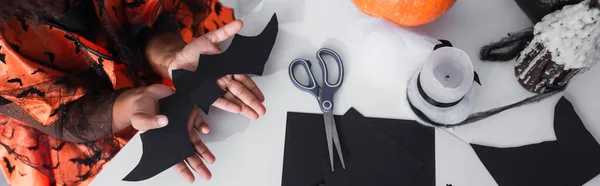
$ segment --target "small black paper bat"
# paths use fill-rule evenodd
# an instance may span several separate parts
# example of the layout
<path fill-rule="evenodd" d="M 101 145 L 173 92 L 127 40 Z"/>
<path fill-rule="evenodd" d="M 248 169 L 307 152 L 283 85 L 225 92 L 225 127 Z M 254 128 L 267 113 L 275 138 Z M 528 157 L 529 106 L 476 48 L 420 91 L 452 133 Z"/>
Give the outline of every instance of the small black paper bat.
<path fill-rule="evenodd" d="M 275 42 L 278 31 L 278 23 L 277 16 L 273 15 L 263 32 L 256 36 L 251 37 L 236 35 L 228 49 L 223 53 L 215 55 L 201 55 L 198 66 L 195 72 L 183 70 L 176 70 L 172 71 L 174 85 L 177 93 L 159 100 L 160 113 L 166 115 L 169 120 L 169 124 L 163 128 L 147 131 L 141 135 L 143 146 L 143 154 L 139 164 L 122 180 L 127 181 L 141 181 L 154 176 L 196 153 L 190 143 L 187 124 L 188 118 L 194 105 L 198 106 L 204 112 L 208 114 L 210 106 L 224 93 L 216 83 L 217 79 L 229 74 L 247 74 L 262 75 L 264 68 Z"/>

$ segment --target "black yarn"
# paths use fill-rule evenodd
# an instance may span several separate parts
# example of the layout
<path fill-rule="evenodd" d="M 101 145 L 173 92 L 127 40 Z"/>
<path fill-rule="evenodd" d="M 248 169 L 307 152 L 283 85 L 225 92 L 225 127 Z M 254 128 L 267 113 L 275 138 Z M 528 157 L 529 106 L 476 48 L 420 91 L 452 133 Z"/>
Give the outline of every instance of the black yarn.
<path fill-rule="evenodd" d="M 521 51 L 525 49 L 534 36 L 532 27 L 513 33 L 509 33 L 507 37 L 503 38 L 499 41 L 485 46 L 481 48 L 480 53 L 480 59 L 490 61 L 507 61 L 513 59 L 519 55 Z"/>
<path fill-rule="evenodd" d="M 482 47 L 480 51 L 480 59 L 486 61 L 508 61 L 518 56 L 530 43 L 534 36 L 533 27 L 530 27 L 514 33 L 509 33 L 507 37 L 503 38 L 499 41 Z M 466 120 L 454 125 L 441 124 L 433 122 L 411 104 L 411 108 L 416 113 L 418 117 L 431 124 L 438 127 L 454 127 L 469 124 L 486 118 L 507 110 L 543 100 L 565 90 L 567 85 L 563 85 L 551 91 L 526 98 L 518 102 L 500 107 L 481 112 L 474 113 L 468 116 Z M 552 7 L 534 7 L 536 1 L 516 1 L 522 9 L 525 7 L 524 11 L 532 18 L 533 13 L 538 13 L 543 10 L 547 9 Z M 574 4 L 582 0 L 571 0 L 560 3 L 555 3 L 551 9 L 558 9 L 567 4 Z M 596 8 L 600 7 L 598 0 L 591 0 L 589 4 L 590 8 L 596 7 Z M 540 20 L 532 19 L 535 22 Z M 539 10 L 535 12 L 529 10 Z"/>
<path fill-rule="evenodd" d="M 463 121 L 459 123 L 455 124 L 446 124 L 438 123 L 433 121 L 425 115 L 422 111 L 418 109 L 413 105 L 408 97 L 407 98 L 409 105 L 411 109 L 419 118 L 427 123 L 432 125 L 436 127 L 451 128 L 461 126 L 475 122 L 492 116 L 507 110 L 525 105 L 532 103 L 541 101 L 545 99 L 563 91 L 566 87 L 565 85 L 561 88 L 556 90 L 533 96 L 529 97 L 517 102 L 497 108 L 491 109 L 484 111 L 471 114 Z"/>

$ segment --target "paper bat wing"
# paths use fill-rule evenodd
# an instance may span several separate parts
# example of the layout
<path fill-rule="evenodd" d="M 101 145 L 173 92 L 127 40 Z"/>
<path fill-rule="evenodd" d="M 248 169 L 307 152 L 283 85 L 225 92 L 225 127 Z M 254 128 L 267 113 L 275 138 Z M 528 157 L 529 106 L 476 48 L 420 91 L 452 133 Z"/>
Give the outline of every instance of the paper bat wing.
<path fill-rule="evenodd" d="M 177 93 L 166 98 L 159 100 L 160 113 L 168 117 L 169 123 L 166 127 L 147 131 L 141 135 L 143 146 L 143 155 L 137 166 L 122 180 L 129 181 L 141 181 L 152 177 L 190 156 L 194 155 L 195 151 L 191 145 L 188 133 L 187 122 L 192 109 L 195 104 L 206 113 L 214 101 L 224 93 L 216 83 L 217 79 L 228 74 L 250 74 L 261 75 L 273 47 L 278 31 L 278 24 L 276 15 L 274 15 L 263 32 L 257 36 L 251 37 L 236 35 L 229 48 L 226 52 L 215 55 L 201 55 L 198 69 L 194 72 L 183 70 L 173 70 L 174 83 Z"/>
<path fill-rule="evenodd" d="M 570 102 L 563 97 L 557 104 L 555 109 L 554 124 L 554 129 L 556 134 L 557 140 L 517 147 L 505 148 L 498 148 L 472 144 L 471 145 L 481 161 L 497 183 L 501 185 L 527 186 L 532 185 L 582 185 L 589 181 L 600 173 L 600 145 L 585 127 Z"/>
<path fill-rule="evenodd" d="M 277 16 L 273 15 L 270 21 L 261 33 L 256 36 L 244 36 L 237 34 L 234 37 L 228 49 L 221 54 L 213 55 L 201 55 L 200 60 L 200 64 L 212 63 L 217 63 L 214 74 L 218 76 L 223 76 L 229 74 L 250 74 L 261 75 L 264 69 L 264 65 L 267 61 L 277 38 L 278 30 L 278 23 Z M 197 68 L 202 68 L 201 65 Z"/>
<path fill-rule="evenodd" d="M 259 35 L 250 37 L 240 35 L 236 35 L 228 49 L 223 53 L 215 55 L 201 55 L 198 68 L 195 73 L 197 78 L 205 77 L 201 84 L 190 95 L 196 98 L 192 98 L 199 108 L 208 114 L 209 108 L 216 99 L 224 93 L 216 84 L 217 79 L 230 74 L 247 74 L 262 75 L 265 65 L 269 58 L 271 52 L 276 40 L 278 32 L 278 23 L 277 16 L 273 15 L 271 19 L 263 31 Z M 205 66 L 215 65 L 213 72 L 207 72 Z M 207 77 L 206 73 L 212 73 Z"/>
<path fill-rule="evenodd" d="M 138 165 L 122 180 L 127 181 L 138 181 L 145 180 L 152 177 L 169 168 L 188 157 L 192 156 L 195 152 L 191 146 L 188 132 L 187 123 L 193 104 L 186 100 L 181 96 L 175 94 L 166 98 L 159 100 L 159 105 L 161 113 L 167 116 L 169 120 L 169 125 L 160 129 L 150 130 L 140 134 L 143 146 L 143 153 Z"/>

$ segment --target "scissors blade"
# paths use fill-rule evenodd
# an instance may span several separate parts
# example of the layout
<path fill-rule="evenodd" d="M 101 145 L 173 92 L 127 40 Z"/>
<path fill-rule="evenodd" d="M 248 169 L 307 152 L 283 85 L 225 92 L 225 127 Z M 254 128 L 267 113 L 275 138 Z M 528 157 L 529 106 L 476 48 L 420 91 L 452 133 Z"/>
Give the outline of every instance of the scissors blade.
<path fill-rule="evenodd" d="M 333 143 L 332 134 L 332 130 L 333 126 L 331 122 L 333 120 L 333 116 L 331 112 L 326 112 L 322 115 L 324 116 L 324 121 L 326 136 L 327 143 L 328 145 L 328 149 L 330 160 L 331 167 L 332 173 L 334 170 L 334 163 L 333 146 L 332 141 Z"/>
<path fill-rule="evenodd" d="M 343 156 L 343 154 L 341 148 L 339 137 L 337 130 L 337 129 L 334 118 L 332 116 L 331 118 L 331 125 L 332 131 L 334 144 L 336 148 L 338 156 L 339 156 L 340 161 L 342 165 L 342 168 L 345 169 L 345 162 Z"/>

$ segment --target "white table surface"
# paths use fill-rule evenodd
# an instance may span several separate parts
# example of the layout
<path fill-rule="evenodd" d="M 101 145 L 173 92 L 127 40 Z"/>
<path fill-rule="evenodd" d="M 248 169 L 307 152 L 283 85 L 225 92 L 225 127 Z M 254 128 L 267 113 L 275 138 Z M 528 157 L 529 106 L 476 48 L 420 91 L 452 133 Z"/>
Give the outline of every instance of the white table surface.
<path fill-rule="evenodd" d="M 202 137 L 216 157 L 216 162 L 209 167 L 214 177 L 209 181 L 196 180 L 195 185 L 213 185 L 217 186 L 244 185 L 271 186 L 281 185 L 281 179 L 286 121 L 286 111 L 319 113 L 319 109 L 312 96 L 296 89 L 288 80 L 287 67 L 292 60 L 299 57 L 313 59 L 317 49 L 323 46 L 335 49 L 343 58 L 346 70 L 345 83 L 335 97 L 336 109 L 334 114 L 342 114 L 353 106 L 365 116 L 405 119 L 415 118 L 405 101 L 406 82 L 431 49 L 430 37 L 447 39 L 470 55 L 483 84 L 475 101 L 477 111 L 512 103 L 531 95 L 518 84 L 513 73 L 514 61 L 499 63 L 483 62 L 477 58 L 480 47 L 513 32 L 532 25 L 525 15 L 512 0 L 459 0 L 452 9 L 436 21 L 420 27 L 404 29 L 362 13 L 348 0 L 240 0 L 222 0 L 224 4 L 236 9 L 236 16 L 246 23 L 242 35 L 256 35 L 263 29 L 273 12 L 277 12 L 280 23 L 280 32 L 263 76 L 254 78 L 266 97 L 267 115 L 253 121 L 212 108 L 208 121 L 213 130 L 211 134 Z M 553 107 L 561 96 L 555 96 L 542 102 L 513 109 L 471 125 L 455 129 L 451 131 L 436 129 L 436 185 L 473 186 L 490 186 L 497 185 L 471 148 L 468 143 L 473 143 L 501 147 L 514 147 L 555 139 L 553 128 Z M 148 180 L 139 182 L 126 182 L 120 181 L 137 165 L 142 153 L 142 145 L 139 136 L 135 136 L 92 182 L 92 186 L 117 185 L 189 185 L 174 171 L 170 169 Z M 596 66 L 589 71 L 574 78 L 564 95 L 575 105 L 577 112 L 596 139 L 600 139 L 600 115 L 594 112 L 600 109 L 600 100 L 592 96 L 600 94 L 600 67 Z M 585 185 L 600 185 L 600 175 Z"/>

